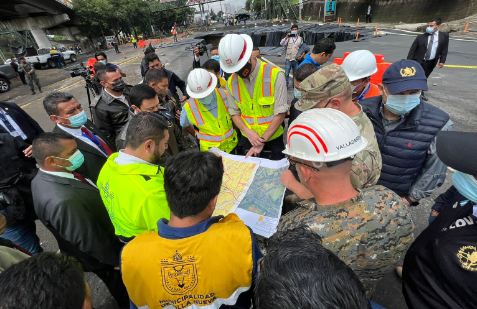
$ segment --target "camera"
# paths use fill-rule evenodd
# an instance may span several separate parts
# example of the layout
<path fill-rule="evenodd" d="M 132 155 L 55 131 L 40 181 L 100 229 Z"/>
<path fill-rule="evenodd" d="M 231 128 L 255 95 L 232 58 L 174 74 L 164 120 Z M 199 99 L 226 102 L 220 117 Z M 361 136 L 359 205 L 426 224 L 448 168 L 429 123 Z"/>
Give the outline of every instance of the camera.
<path fill-rule="evenodd" d="M 199 55 L 202 56 L 203 56 L 203 54 L 207 52 L 207 46 L 202 42 L 198 43 L 197 43 L 195 47 L 197 47 L 199 50 Z"/>
<path fill-rule="evenodd" d="M 288 37 L 295 37 L 297 35 L 292 33 L 288 35 L 290 36 Z"/>
<path fill-rule="evenodd" d="M 73 78 L 79 76 L 81 76 L 86 79 L 91 79 L 91 75 L 94 73 L 82 63 L 81 64 L 75 67 L 74 66 L 70 72 L 70 76 Z"/>

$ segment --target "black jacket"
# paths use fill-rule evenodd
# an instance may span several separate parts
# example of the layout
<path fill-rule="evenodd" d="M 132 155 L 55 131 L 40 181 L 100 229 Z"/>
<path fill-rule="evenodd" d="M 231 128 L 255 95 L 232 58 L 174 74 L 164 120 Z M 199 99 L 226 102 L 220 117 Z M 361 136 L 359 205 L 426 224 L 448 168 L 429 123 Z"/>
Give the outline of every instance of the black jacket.
<path fill-rule="evenodd" d="M 409 60 L 414 60 L 421 64 L 424 60 L 428 45 L 428 39 L 430 34 L 426 33 L 417 36 L 412 45 L 409 51 L 407 58 Z M 436 56 L 434 59 L 435 65 L 438 63 L 445 63 L 448 51 L 449 39 L 449 34 L 441 31 L 439 31 L 438 38 L 438 44 L 436 52 Z"/>
<path fill-rule="evenodd" d="M 420 176 L 424 166 L 428 150 L 436 135 L 445 125 L 449 119 L 449 115 L 443 111 L 433 106 L 422 101 L 417 107 L 413 109 L 403 122 L 394 129 L 386 133 L 382 120 L 380 109 L 382 97 L 378 96 L 359 101 L 364 111 L 372 122 L 382 157 L 382 166 L 381 175 L 377 184 L 382 185 L 392 190 L 401 196 L 407 195 L 411 187 L 419 176 Z"/>
<path fill-rule="evenodd" d="M 173 72 L 164 68 L 163 69 L 166 73 L 168 77 L 168 81 L 169 83 L 168 87 L 170 91 L 176 98 L 180 98 L 177 92 L 177 86 L 181 91 L 183 96 L 189 97 L 187 93 L 185 81 L 182 80 Z"/>
<path fill-rule="evenodd" d="M 445 207 L 439 215 L 419 236 L 412 244 L 406 254 L 403 267 L 403 292 L 408 308 L 413 309 L 430 308 L 437 309 L 460 308 L 476 308 L 477 298 L 475 291 L 475 286 L 477 274 L 477 264 L 475 258 L 477 251 L 477 218 L 472 215 L 474 206 L 471 201 L 466 204 L 455 207 Z"/>
<path fill-rule="evenodd" d="M 44 132 L 37 122 L 30 116 L 21 108 L 17 104 L 8 102 L 0 102 L 0 106 L 18 125 L 27 137 L 26 143 L 31 144 L 34 138 L 40 134 Z M 3 126 L 0 125 L 0 133 L 8 133 Z"/>
<path fill-rule="evenodd" d="M 22 151 L 29 146 L 25 143 L 20 141 L 7 133 L 0 133 L 0 194 L 6 194 L 12 198 L 12 203 L 9 205 L 0 204 L 0 208 L 6 217 L 8 226 L 24 223 L 26 224 L 34 221 L 36 217 L 33 207 L 33 203 L 31 193 L 31 181 L 36 174 L 37 170 L 34 159 L 26 158 Z"/>
<path fill-rule="evenodd" d="M 32 187 L 35 211 L 41 221 L 54 235 L 62 252 L 74 257 L 82 264 L 84 271 L 93 271 L 103 268 L 107 265 L 119 266 L 119 256 L 122 244 L 115 235 L 113 226 L 97 188 L 74 179 L 65 178 L 45 173 L 40 170 L 32 182 Z"/>
<path fill-rule="evenodd" d="M 132 86 L 127 86 L 123 92 L 124 95 L 128 103 L 126 104 L 110 95 L 103 89 L 99 98 L 96 104 L 94 104 L 93 111 L 93 121 L 98 128 L 105 133 L 110 143 L 114 145 L 116 137 L 120 132 L 122 128 L 128 121 L 128 111 L 131 104 L 129 102 L 129 92 Z"/>
<path fill-rule="evenodd" d="M 102 153 L 94 147 L 87 143 L 75 137 L 78 148 L 84 156 L 84 162 L 77 170 L 77 172 L 84 175 L 89 178 L 96 183 L 99 174 L 101 170 L 107 159 L 107 157 Z M 110 143 L 104 133 L 88 120 L 84 126 L 90 130 L 93 134 L 99 137 L 110 147 L 113 152 L 116 151 L 115 144 Z M 52 132 L 66 132 L 60 128 L 56 125 Z"/>

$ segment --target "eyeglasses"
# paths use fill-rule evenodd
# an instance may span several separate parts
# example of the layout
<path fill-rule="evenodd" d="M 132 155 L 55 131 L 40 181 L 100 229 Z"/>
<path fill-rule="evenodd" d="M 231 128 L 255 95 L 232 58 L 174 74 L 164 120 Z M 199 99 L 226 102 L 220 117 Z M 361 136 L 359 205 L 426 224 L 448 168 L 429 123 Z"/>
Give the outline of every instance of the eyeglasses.
<path fill-rule="evenodd" d="M 320 171 L 319 168 L 322 168 L 320 167 L 325 166 L 329 168 L 336 166 L 343 163 L 347 161 L 352 161 L 354 158 L 354 156 L 335 161 L 329 162 L 321 162 L 319 167 L 315 167 L 296 160 L 289 156 L 287 156 L 288 161 L 291 163 L 293 163 L 292 165 L 300 164 L 309 168 L 313 170 L 318 172 Z"/>
<path fill-rule="evenodd" d="M 306 164 L 302 162 L 298 161 L 294 159 L 291 158 L 293 157 L 287 157 L 288 161 L 293 165 L 300 164 L 309 168 L 317 172 L 321 171 L 317 168 Z M 322 164 L 323 166 L 323 163 Z"/>

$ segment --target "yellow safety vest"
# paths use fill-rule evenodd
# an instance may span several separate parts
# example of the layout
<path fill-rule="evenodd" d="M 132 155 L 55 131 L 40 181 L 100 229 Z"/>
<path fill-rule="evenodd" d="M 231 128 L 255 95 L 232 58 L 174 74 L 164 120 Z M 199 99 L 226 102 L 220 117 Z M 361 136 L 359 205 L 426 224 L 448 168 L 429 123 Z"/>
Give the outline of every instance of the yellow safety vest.
<path fill-rule="evenodd" d="M 253 262 L 251 233 L 245 224 L 240 220 L 236 214 L 230 214 L 216 223 L 211 225 L 207 231 L 190 237 L 179 239 L 167 239 L 159 236 L 157 232 L 147 232 L 138 236 L 124 247 L 121 258 L 122 277 L 130 298 L 137 307 L 147 306 L 151 309 L 164 308 L 208 308 L 219 308 L 221 304 L 234 305 L 241 294 L 249 290 L 252 282 Z"/>
<path fill-rule="evenodd" d="M 98 177 L 97 184 L 101 197 L 114 226 L 116 235 L 127 237 L 132 237 L 147 231 L 157 231 L 157 223 L 161 218 L 170 219 L 170 210 L 166 198 L 164 186 L 164 169 L 156 165 L 151 165 L 138 163 L 123 165 L 116 164 L 114 160 L 118 157 L 118 153 L 114 153 L 108 159 L 104 165 Z"/>
<path fill-rule="evenodd" d="M 247 127 L 258 133 L 260 137 L 263 135 L 274 117 L 274 108 L 275 98 L 274 98 L 276 78 L 280 71 L 280 69 L 267 63 L 259 61 L 260 65 L 259 73 L 256 80 L 252 100 L 243 81 L 236 73 L 232 74 L 228 80 L 228 87 L 236 102 L 241 112 L 241 116 Z M 269 140 L 273 140 L 283 135 L 283 126 L 279 127 Z M 246 136 L 243 131 L 242 134 Z"/>
<path fill-rule="evenodd" d="M 196 129 L 196 136 L 200 141 L 200 151 L 208 151 L 209 148 L 216 147 L 223 151 L 230 153 L 236 146 L 238 142 L 237 134 L 234 129 L 232 120 L 227 108 L 227 95 L 225 91 L 221 89 L 215 89 L 215 93 L 217 101 L 218 116 L 217 120 L 198 99 L 194 99 L 185 103 L 184 108 L 190 121 Z"/>

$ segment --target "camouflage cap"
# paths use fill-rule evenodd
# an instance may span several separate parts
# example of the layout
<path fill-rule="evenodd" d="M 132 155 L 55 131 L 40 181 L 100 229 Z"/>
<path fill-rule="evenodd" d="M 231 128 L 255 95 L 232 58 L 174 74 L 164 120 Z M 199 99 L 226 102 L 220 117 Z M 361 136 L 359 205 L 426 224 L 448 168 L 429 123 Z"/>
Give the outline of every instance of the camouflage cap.
<path fill-rule="evenodd" d="M 295 107 L 300 111 L 308 110 L 312 108 L 322 100 L 335 96 L 352 87 L 346 74 L 340 65 L 335 64 L 331 64 L 320 69 L 308 77 L 300 83 L 301 99 L 295 103 Z"/>

